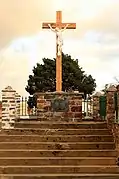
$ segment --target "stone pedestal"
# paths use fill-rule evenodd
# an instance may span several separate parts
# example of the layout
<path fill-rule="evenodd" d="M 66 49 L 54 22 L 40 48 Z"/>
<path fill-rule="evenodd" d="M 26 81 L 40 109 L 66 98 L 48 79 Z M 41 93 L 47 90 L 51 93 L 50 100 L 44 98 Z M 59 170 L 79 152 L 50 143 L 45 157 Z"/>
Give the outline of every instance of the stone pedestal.
<path fill-rule="evenodd" d="M 12 89 L 13 88 L 9 86 L 7 87 L 3 90 L 2 91 L 2 126 L 0 126 L 4 129 L 8 129 L 13 128 L 14 124 L 14 122 L 16 115 L 15 117 L 16 108 L 15 97 L 16 91 Z"/>
<path fill-rule="evenodd" d="M 81 121 L 82 119 L 82 93 L 77 93 L 57 92 L 48 92 L 46 93 L 37 93 L 37 114 L 39 118 L 46 118 L 47 120 L 53 118 L 59 118 L 59 121 L 62 118 L 67 118 L 75 121 Z"/>

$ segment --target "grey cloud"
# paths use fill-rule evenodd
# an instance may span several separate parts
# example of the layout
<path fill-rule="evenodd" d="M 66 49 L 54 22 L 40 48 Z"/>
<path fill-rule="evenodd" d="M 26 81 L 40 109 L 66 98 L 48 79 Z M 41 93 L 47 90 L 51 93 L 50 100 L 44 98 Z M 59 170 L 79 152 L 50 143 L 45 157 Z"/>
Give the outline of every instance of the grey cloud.
<path fill-rule="evenodd" d="M 98 17 L 95 17 L 94 21 L 91 21 L 93 22 L 89 25 L 91 26 L 95 29 L 102 31 L 102 32 L 115 33 L 119 35 L 119 19 L 118 21 L 119 13 L 119 1 L 114 1 L 114 3 L 109 6 L 103 11 L 102 12 Z"/>
<path fill-rule="evenodd" d="M 26 36 L 31 35 L 40 31 L 41 26 L 41 22 L 44 18 L 45 21 L 46 14 L 48 7 L 50 10 L 51 5 L 50 1 L 44 0 L 0 0 L 0 47 L 2 47 L 4 46 L 12 40 L 18 37 L 22 36 Z M 51 19 L 52 17 L 52 13 L 50 17 Z M 46 3 L 47 1 L 47 5 Z"/>

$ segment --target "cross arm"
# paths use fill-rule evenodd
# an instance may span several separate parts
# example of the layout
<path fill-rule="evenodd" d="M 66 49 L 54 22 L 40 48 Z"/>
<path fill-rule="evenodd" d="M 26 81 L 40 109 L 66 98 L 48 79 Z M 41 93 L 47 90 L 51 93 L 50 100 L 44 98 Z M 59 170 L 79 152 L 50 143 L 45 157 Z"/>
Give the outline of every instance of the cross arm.
<path fill-rule="evenodd" d="M 54 30 L 56 27 L 56 23 L 51 23 L 45 22 L 47 23 L 42 23 L 42 28 L 45 29 L 49 29 L 51 28 L 47 25 L 50 24 Z"/>
<path fill-rule="evenodd" d="M 67 24 L 68 24 L 67 28 L 65 29 L 76 29 L 76 23 L 66 23 L 62 23 L 62 26 L 61 24 L 62 28 L 65 28 Z"/>
<path fill-rule="evenodd" d="M 50 23 L 46 22 L 44 23 L 42 23 L 42 28 L 45 29 L 49 29 L 51 28 L 47 25 L 50 24 L 54 30 L 57 26 L 58 26 L 62 28 L 63 30 L 65 28 L 67 24 L 68 24 L 67 28 L 65 29 L 76 29 L 76 23 L 65 23 L 60 24 L 52 23 L 48 22 Z"/>

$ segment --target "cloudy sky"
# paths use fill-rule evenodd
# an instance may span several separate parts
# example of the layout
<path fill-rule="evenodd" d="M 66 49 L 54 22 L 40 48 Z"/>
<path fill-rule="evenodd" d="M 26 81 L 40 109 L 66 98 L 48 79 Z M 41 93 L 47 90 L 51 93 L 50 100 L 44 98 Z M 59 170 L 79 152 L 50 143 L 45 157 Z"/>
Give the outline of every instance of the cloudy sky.
<path fill-rule="evenodd" d="M 51 21 L 55 21 L 56 10 L 62 10 L 63 14 L 63 22 L 76 22 L 77 26 L 76 30 L 66 30 L 63 35 L 64 43 L 63 52 L 70 54 L 74 58 L 79 58 L 79 64 L 88 74 L 92 74 L 95 79 L 96 77 L 97 86 L 97 90 L 102 89 L 106 83 L 111 83 L 115 82 L 114 77 L 119 77 L 119 8 L 119 0 L 0 0 L 0 70 L 1 74 L 0 83 L 0 91 L 7 86 L 10 85 L 18 92 L 22 95 L 27 95 L 24 89 L 27 82 L 28 76 L 31 72 L 33 67 L 37 62 L 42 63 L 42 57 L 55 57 L 55 37 L 54 33 L 49 30 L 42 30 L 42 22 Z"/>

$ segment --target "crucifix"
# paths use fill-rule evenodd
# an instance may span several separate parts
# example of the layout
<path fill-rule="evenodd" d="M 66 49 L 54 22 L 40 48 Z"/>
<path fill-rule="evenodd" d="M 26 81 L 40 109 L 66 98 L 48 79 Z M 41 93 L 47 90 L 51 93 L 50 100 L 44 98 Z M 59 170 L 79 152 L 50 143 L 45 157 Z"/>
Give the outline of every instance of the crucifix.
<path fill-rule="evenodd" d="M 47 22 L 42 24 L 42 28 L 45 29 L 50 29 L 54 32 L 56 33 L 56 90 L 57 92 L 61 92 L 62 90 L 62 47 L 63 45 L 62 32 L 66 30 L 67 29 L 76 29 L 76 23 L 62 23 L 62 11 L 57 11 L 56 14 L 56 23 L 52 23 L 48 22 L 50 23 Z"/>

